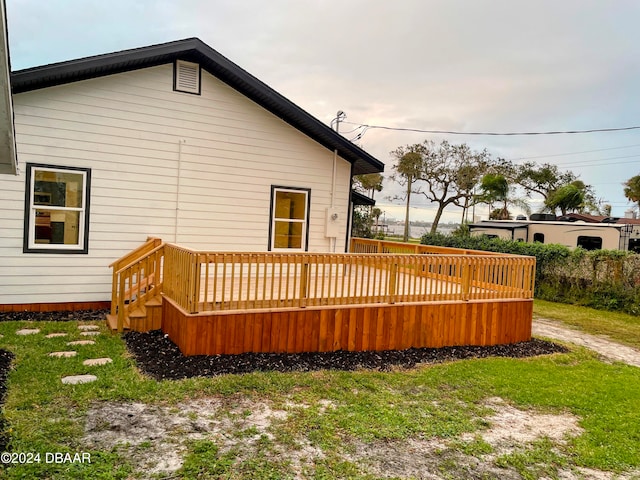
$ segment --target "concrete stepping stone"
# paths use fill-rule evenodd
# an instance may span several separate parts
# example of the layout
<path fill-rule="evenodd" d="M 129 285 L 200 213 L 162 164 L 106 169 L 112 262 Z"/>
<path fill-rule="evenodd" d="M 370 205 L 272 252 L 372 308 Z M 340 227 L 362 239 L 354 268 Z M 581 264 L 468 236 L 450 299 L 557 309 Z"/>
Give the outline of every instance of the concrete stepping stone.
<path fill-rule="evenodd" d="M 45 336 L 45 338 L 51 338 L 64 337 L 68 335 L 67 333 L 63 333 L 59 332 L 61 333 L 51 333 Z"/>
<path fill-rule="evenodd" d="M 89 383 L 97 380 L 97 377 L 94 375 L 76 375 L 72 376 L 61 377 L 63 378 L 61 380 L 63 384 L 73 384 L 71 385 Z"/>
<path fill-rule="evenodd" d="M 100 335 L 100 332 L 98 331 L 84 331 L 79 334 L 82 336 L 95 336 Z"/>
<path fill-rule="evenodd" d="M 73 357 L 77 355 L 77 351 L 58 351 L 56 352 L 52 352 L 48 354 L 51 357 L 61 357 L 66 358 Z"/>
<path fill-rule="evenodd" d="M 102 358 L 90 359 L 83 361 L 83 365 L 88 366 L 98 366 L 105 365 L 109 363 L 112 363 L 113 359 L 106 357 Z"/>
<path fill-rule="evenodd" d="M 15 332 L 18 335 L 30 335 L 40 333 L 40 329 L 22 329 Z"/>
<path fill-rule="evenodd" d="M 80 325 L 79 324 L 78 329 L 85 331 L 92 331 L 99 330 L 100 328 L 99 326 L 95 325 Z"/>
<path fill-rule="evenodd" d="M 77 340 L 79 341 L 75 341 L 69 342 L 67 344 L 68 346 L 83 345 L 94 345 L 96 342 L 92 340 Z"/>

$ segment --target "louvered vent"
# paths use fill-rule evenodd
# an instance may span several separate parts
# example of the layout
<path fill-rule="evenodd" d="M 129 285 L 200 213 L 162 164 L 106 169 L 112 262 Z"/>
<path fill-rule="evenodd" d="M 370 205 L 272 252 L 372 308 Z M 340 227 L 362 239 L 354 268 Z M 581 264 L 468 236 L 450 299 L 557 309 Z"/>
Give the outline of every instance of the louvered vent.
<path fill-rule="evenodd" d="M 200 94 L 200 66 L 196 63 L 187 62 L 178 60 L 175 65 L 175 71 L 174 90 L 194 94 Z"/>

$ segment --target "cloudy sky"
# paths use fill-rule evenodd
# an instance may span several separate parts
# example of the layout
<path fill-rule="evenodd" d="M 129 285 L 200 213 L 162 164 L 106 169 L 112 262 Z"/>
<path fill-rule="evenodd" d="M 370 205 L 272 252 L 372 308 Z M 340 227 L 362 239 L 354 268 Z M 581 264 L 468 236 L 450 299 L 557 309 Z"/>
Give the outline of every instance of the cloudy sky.
<path fill-rule="evenodd" d="M 469 132 L 535 132 L 640 127 L 640 2 L 633 0 L 528 0 L 12 0 L 7 0 L 12 70 L 196 36 L 321 120 L 329 124 L 339 109 L 348 115 L 340 130 L 345 133 L 363 124 L 415 129 Z M 640 172 L 640 129 L 606 133 L 527 136 L 440 135 L 369 129 L 357 143 L 386 164 L 386 174 L 391 173 L 392 160 L 388 152 L 399 146 L 430 140 L 466 143 L 476 150 L 486 149 L 494 156 L 520 161 L 550 162 L 579 175 L 582 180 L 594 187 L 598 198 L 613 206 L 613 215 L 622 216 L 631 205 L 623 196 L 621 183 Z M 388 217 L 402 217 L 402 206 L 385 199 L 398 188 L 388 182 L 377 201 Z M 433 210 L 417 196 L 411 218 L 432 220 Z M 444 221 L 458 221 L 460 214 L 451 209 Z"/>

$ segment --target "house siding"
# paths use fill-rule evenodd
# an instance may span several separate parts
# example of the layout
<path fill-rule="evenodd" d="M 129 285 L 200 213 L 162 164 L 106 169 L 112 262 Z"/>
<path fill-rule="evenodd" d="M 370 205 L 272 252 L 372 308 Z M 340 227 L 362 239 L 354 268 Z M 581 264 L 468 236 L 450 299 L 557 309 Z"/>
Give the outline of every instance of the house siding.
<path fill-rule="evenodd" d="M 239 251 L 267 251 L 271 184 L 310 189 L 309 251 L 333 251 L 333 240 L 325 237 L 325 211 L 331 204 L 333 153 L 203 70 L 201 96 L 173 91 L 173 65 L 164 65 L 20 94 L 14 96 L 17 149 L 23 171 L 17 176 L 3 176 L 0 180 L 0 223 L 0 304 L 100 301 L 110 299 L 111 281 L 109 263 L 153 236 L 197 249 Z M 88 254 L 23 254 L 25 167 L 27 163 L 91 168 L 91 204 Z M 350 183 L 350 163 L 338 157 L 334 203 L 344 220 L 334 250 L 344 252 Z"/>

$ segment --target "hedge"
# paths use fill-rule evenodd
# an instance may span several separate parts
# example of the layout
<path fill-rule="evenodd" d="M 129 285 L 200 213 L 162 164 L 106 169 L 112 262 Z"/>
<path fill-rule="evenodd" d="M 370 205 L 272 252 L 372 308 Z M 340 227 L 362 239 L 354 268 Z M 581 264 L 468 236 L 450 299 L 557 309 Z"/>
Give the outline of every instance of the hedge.
<path fill-rule="evenodd" d="M 426 234 L 421 239 L 422 244 L 516 254 L 536 257 L 536 275 L 535 298 L 569 303 L 614 311 L 620 311 L 636 315 L 640 314 L 640 255 L 634 253 L 614 250 L 603 250 L 587 251 L 581 248 L 571 250 L 564 246 L 555 244 L 527 243 L 480 236 L 456 236 L 437 234 Z"/>

